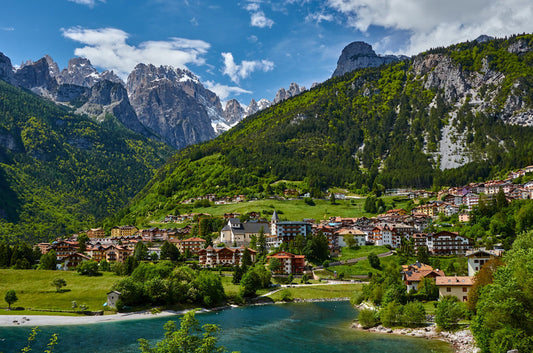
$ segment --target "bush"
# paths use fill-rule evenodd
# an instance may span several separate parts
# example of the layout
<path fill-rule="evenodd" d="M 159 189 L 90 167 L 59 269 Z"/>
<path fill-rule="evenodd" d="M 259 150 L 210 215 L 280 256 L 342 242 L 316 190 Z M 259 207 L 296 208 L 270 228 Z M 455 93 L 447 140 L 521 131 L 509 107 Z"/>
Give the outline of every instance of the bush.
<path fill-rule="evenodd" d="M 98 270 L 98 262 L 97 262 L 93 260 L 88 260 L 90 261 L 85 261 L 81 263 L 77 266 L 77 271 L 80 275 L 91 276 L 98 276 L 102 275 Z"/>
<path fill-rule="evenodd" d="M 465 310 L 461 304 L 456 301 L 458 300 L 454 297 L 445 297 L 438 303 L 436 311 L 435 321 L 437 325 L 440 329 L 447 330 L 452 330 L 457 328 L 457 324 L 460 319 L 464 317 Z"/>
<path fill-rule="evenodd" d="M 291 293 L 289 289 L 283 289 L 280 293 L 282 302 L 283 301 L 292 301 L 293 299 Z"/>
<path fill-rule="evenodd" d="M 377 314 L 374 310 L 368 309 L 364 309 L 360 311 L 359 312 L 358 320 L 362 327 L 365 328 L 370 328 L 376 326 L 378 323 Z"/>

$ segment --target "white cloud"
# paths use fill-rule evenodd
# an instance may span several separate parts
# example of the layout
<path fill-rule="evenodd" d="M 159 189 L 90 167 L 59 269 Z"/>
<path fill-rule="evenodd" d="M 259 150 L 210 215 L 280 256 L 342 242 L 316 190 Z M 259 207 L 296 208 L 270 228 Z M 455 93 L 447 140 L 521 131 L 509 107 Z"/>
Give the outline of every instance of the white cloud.
<path fill-rule="evenodd" d="M 81 5 L 85 5 L 90 7 L 90 8 L 94 7 L 97 0 L 68 0 L 69 2 L 73 2 Z M 97 1 L 105 3 L 105 0 L 99 0 Z"/>
<path fill-rule="evenodd" d="M 242 61 L 241 64 L 236 64 L 233 57 L 232 53 L 223 53 L 221 54 L 224 59 L 224 65 L 223 74 L 228 75 L 233 82 L 239 83 L 240 79 L 248 78 L 253 71 L 260 70 L 266 72 L 273 70 L 275 64 L 271 61 L 266 60 L 246 61 Z"/>
<path fill-rule="evenodd" d="M 267 18 L 264 12 L 261 10 L 260 5 L 261 1 L 255 0 L 248 0 L 247 5 L 243 8 L 251 13 L 251 18 L 250 22 L 251 26 L 255 27 L 264 28 L 266 27 L 271 28 L 274 23 L 272 19 Z"/>
<path fill-rule="evenodd" d="M 330 22 L 334 20 L 333 15 L 329 14 L 327 14 L 316 12 L 318 13 L 312 13 L 306 16 L 305 21 L 308 22 L 315 22 L 319 24 L 320 23 L 323 21 L 327 21 Z"/>
<path fill-rule="evenodd" d="M 15 28 L 13 27 L 0 27 L 0 30 L 5 31 L 15 31 Z"/>
<path fill-rule="evenodd" d="M 266 17 L 263 11 L 259 11 L 251 14 L 251 26 L 263 28 L 267 27 L 271 28 L 274 23 L 274 21 Z"/>
<path fill-rule="evenodd" d="M 216 93 L 219 98 L 223 101 L 227 99 L 231 95 L 248 94 L 252 94 L 252 92 L 241 88 L 240 87 L 223 85 L 212 81 L 205 81 L 204 84 L 208 89 Z"/>
<path fill-rule="evenodd" d="M 328 0 L 328 6 L 345 15 L 348 25 L 365 33 L 371 25 L 405 31 L 409 36 L 409 43 L 406 49 L 407 54 L 415 54 L 433 47 L 442 46 L 466 40 L 471 40 L 482 34 L 500 36 L 533 31 L 533 3 L 529 0 L 450 0 L 446 1 L 428 0 Z"/>
<path fill-rule="evenodd" d="M 80 48 L 75 49 L 75 55 L 89 59 L 96 66 L 108 70 L 114 70 L 121 78 L 126 78 L 136 65 L 140 63 L 150 63 L 156 65 L 169 65 L 185 69 L 189 63 L 200 65 L 206 64 L 203 56 L 210 47 L 210 44 L 201 40 L 193 40 L 181 38 L 171 38 L 167 41 L 151 41 L 143 42 L 136 46 L 129 45 L 126 41 L 130 35 L 117 28 L 86 29 L 79 27 L 74 27 L 67 29 L 62 29 L 63 36 L 86 45 Z"/>

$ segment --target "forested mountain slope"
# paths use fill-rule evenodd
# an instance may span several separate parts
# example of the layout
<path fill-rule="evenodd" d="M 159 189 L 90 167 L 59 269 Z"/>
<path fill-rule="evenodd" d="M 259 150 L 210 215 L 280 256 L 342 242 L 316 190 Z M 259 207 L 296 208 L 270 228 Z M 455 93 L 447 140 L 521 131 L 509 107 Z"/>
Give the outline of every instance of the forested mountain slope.
<path fill-rule="evenodd" d="M 150 180 L 156 169 L 162 165 L 171 154 L 170 147 L 146 138 L 127 129 L 113 117 L 109 116 L 105 122 L 98 123 L 86 117 L 75 115 L 68 110 L 28 92 L 8 84 L 0 80 L 0 238 L 36 240 L 46 240 L 62 235 L 78 231 L 93 225 L 98 220 L 118 210 Z"/>
<path fill-rule="evenodd" d="M 118 214 L 115 220 L 132 221 L 155 210 L 172 210 L 179 200 L 211 193 L 222 195 L 242 194 L 264 196 L 271 192 L 270 184 L 278 180 L 303 181 L 304 189 L 316 193 L 332 186 L 344 187 L 352 190 L 381 189 L 388 187 L 426 187 L 462 184 L 496 175 L 504 171 L 533 163 L 533 35 L 523 35 L 480 43 L 474 41 L 428 51 L 407 60 L 379 67 L 357 70 L 329 80 L 308 91 L 247 118 L 228 132 L 211 141 L 182 150 L 164 167 L 127 209 Z"/>

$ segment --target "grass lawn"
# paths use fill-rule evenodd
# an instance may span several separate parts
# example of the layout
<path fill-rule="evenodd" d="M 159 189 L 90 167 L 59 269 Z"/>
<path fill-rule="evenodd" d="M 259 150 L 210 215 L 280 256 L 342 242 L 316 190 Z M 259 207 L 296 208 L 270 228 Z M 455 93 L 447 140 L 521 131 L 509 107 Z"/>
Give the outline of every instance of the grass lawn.
<path fill-rule="evenodd" d="M 267 218 L 276 209 L 281 220 L 282 219 L 300 221 L 305 218 L 312 218 L 318 220 L 326 219 L 333 216 L 348 217 L 371 217 L 375 215 L 364 212 L 364 206 L 365 198 L 360 199 L 337 200 L 335 205 L 332 205 L 329 200 L 319 199 L 314 199 L 315 206 L 311 206 L 305 203 L 303 199 L 289 200 L 283 200 L 265 199 L 232 204 L 220 205 L 213 205 L 209 207 L 195 208 L 189 205 L 184 205 L 180 209 L 180 213 L 207 213 L 216 216 L 221 217 L 226 213 L 239 213 L 243 214 L 254 211 L 261 212 L 263 217 Z M 401 208 L 407 206 L 407 201 L 395 202 L 395 208 Z M 388 205 L 392 205 L 393 197 L 383 197 L 384 202 Z M 176 227 L 174 222 L 169 224 L 161 224 L 162 228 L 169 227 Z M 154 221 L 159 221 L 163 219 L 165 215 L 159 214 L 156 216 L 161 218 Z M 157 223 L 152 223 L 146 226 L 152 226 Z"/>
<path fill-rule="evenodd" d="M 232 283 L 232 277 L 226 276 L 222 277 L 221 278 L 222 284 L 224 288 L 225 293 L 228 298 L 232 298 L 236 296 L 239 293 L 240 289 L 240 285 L 236 285 Z M 261 289 L 257 291 L 257 295 L 262 295 L 267 293 L 273 289 L 269 288 L 267 289 Z"/>
<path fill-rule="evenodd" d="M 352 249 L 348 247 L 343 247 L 341 250 L 341 255 L 335 260 L 344 260 L 358 258 L 363 257 L 367 257 L 371 253 L 375 253 L 376 255 L 388 252 L 390 250 L 384 246 L 375 246 L 369 245 L 371 246 L 362 246 L 357 250 Z"/>
<path fill-rule="evenodd" d="M 76 301 L 78 305 L 83 304 L 87 304 L 90 310 L 102 310 L 107 298 L 107 293 L 111 288 L 113 284 L 121 278 L 113 273 L 104 273 L 103 276 L 95 277 L 80 276 L 77 272 L 69 271 L 23 270 L 0 269 L 0 294 L 2 298 L 2 306 L 7 306 L 3 299 L 5 292 L 12 289 L 16 291 L 18 301 L 11 306 L 37 309 L 72 310 L 72 301 Z M 63 288 L 63 292 L 57 293 L 55 288 L 51 284 L 54 278 L 62 278 L 66 281 L 67 286 Z M 21 311 L 11 312 L 0 309 L 0 314 L 28 314 L 28 311 Z M 38 314 L 43 314 L 43 312 L 32 312 Z M 52 313 L 46 313 L 47 316 Z"/>
<path fill-rule="evenodd" d="M 355 290 L 361 290 L 362 286 L 361 284 L 336 284 L 334 285 L 324 285 L 302 286 L 296 286 L 283 289 L 269 296 L 271 298 L 275 301 L 280 301 L 282 297 L 282 291 L 287 290 L 289 291 L 292 298 L 307 299 L 334 298 L 350 298 Z"/>

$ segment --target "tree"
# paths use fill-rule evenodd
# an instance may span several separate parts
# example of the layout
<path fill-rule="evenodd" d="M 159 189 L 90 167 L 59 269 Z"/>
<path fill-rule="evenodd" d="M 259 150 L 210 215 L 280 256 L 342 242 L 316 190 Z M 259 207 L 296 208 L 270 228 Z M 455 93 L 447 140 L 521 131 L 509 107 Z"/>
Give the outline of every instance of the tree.
<path fill-rule="evenodd" d="M 368 260 L 372 268 L 379 269 L 377 270 L 381 269 L 381 265 L 380 260 L 376 254 L 372 252 L 368 256 Z"/>
<path fill-rule="evenodd" d="M 429 254 L 427 246 L 423 245 L 418 247 L 417 257 L 417 261 L 424 264 L 429 264 Z"/>
<path fill-rule="evenodd" d="M 161 247 L 161 254 L 160 256 L 162 260 L 168 259 L 172 261 L 178 261 L 180 257 L 180 253 L 178 248 L 173 244 L 168 241 L 165 241 Z"/>
<path fill-rule="evenodd" d="M 140 241 L 136 243 L 133 254 L 133 257 L 137 260 L 142 261 L 140 260 L 145 260 L 148 256 L 148 249 L 146 245 L 141 241 Z"/>
<path fill-rule="evenodd" d="M 257 244 L 258 256 L 262 258 L 267 254 L 267 248 L 266 237 L 264 232 L 263 227 L 261 227 L 257 239 Z"/>
<path fill-rule="evenodd" d="M 156 252 L 152 252 L 150 255 L 150 259 L 153 261 L 158 261 L 159 257 L 157 253 Z"/>
<path fill-rule="evenodd" d="M 269 269 L 272 273 L 276 273 L 277 272 L 282 268 L 282 264 L 280 260 L 279 259 L 275 257 L 271 257 L 269 261 Z"/>
<path fill-rule="evenodd" d="M 8 290 L 5 295 L 5 300 L 8 304 L 9 310 L 11 310 L 11 305 L 17 301 L 18 301 L 18 297 L 17 296 L 15 290 Z"/>
<path fill-rule="evenodd" d="M 375 311 L 370 309 L 364 309 L 359 311 L 358 320 L 362 327 L 365 328 L 370 328 L 376 326 L 378 322 L 377 316 Z"/>
<path fill-rule="evenodd" d="M 476 310 L 476 306 L 480 296 L 482 288 L 492 283 L 493 283 L 494 274 L 497 268 L 505 264 L 497 257 L 495 257 L 483 265 L 479 271 L 475 274 L 474 279 L 474 283 L 468 294 L 467 309 L 473 312 L 477 311 Z"/>
<path fill-rule="evenodd" d="M 248 248 L 245 248 L 243 252 L 241 262 L 241 266 L 245 269 L 252 265 L 252 261 L 250 252 Z"/>
<path fill-rule="evenodd" d="M 331 193 L 330 198 L 330 204 L 335 205 L 336 205 L 336 201 L 335 194 L 333 193 Z"/>
<path fill-rule="evenodd" d="M 425 300 L 437 300 L 439 296 L 439 291 L 434 279 L 430 278 L 423 278 L 418 287 L 418 293 L 419 295 L 424 297 Z"/>
<path fill-rule="evenodd" d="M 420 327 L 425 320 L 426 316 L 426 312 L 424 307 L 422 303 L 418 301 L 410 302 L 403 306 L 403 309 L 400 317 L 400 321 L 403 326 L 412 327 Z"/>
<path fill-rule="evenodd" d="M 304 253 L 308 260 L 314 263 L 320 264 L 325 260 L 329 258 L 329 244 L 327 238 L 320 230 L 316 236 L 311 236 L 308 240 L 304 250 Z"/>
<path fill-rule="evenodd" d="M 89 240 L 89 238 L 86 233 L 81 233 L 77 238 L 79 250 L 80 253 L 85 253 L 87 249 L 87 245 L 86 245 Z"/>
<path fill-rule="evenodd" d="M 240 291 L 242 296 L 250 297 L 255 295 L 256 291 L 261 288 L 261 281 L 257 273 L 253 269 L 249 269 L 243 276 L 240 282 Z"/>
<path fill-rule="evenodd" d="M 365 212 L 370 213 L 376 213 L 377 211 L 376 203 L 377 199 L 376 197 L 372 195 L 373 196 L 369 196 L 365 199 L 364 210 Z"/>
<path fill-rule="evenodd" d="M 97 262 L 93 260 L 89 260 L 81 263 L 77 266 L 77 271 L 80 275 L 91 276 L 98 276 L 102 274 L 98 271 L 98 262 Z"/>
<path fill-rule="evenodd" d="M 447 330 L 451 330 L 455 328 L 458 322 L 464 315 L 464 310 L 460 303 L 457 302 L 457 298 L 453 297 L 444 297 L 438 304 L 436 310 L 435 322 L 440 329 Z"/>
<path fill-rule="evenodd" d="M 61 278 L 56 278 L 52 281 L 51 285 L 55 287 L 56 288 L 56 292 L 61 292 L 61 288 L 66 286 L 67 284 L 65 280 Z"/>
<path fill-rule="evenodd" d="M 38 268 L 44 270 L 56 270 L 57 258 L 55 250 L 54 251 L 53 249 L 48 252 L 47 253 L 42 255 L 40 259 Z"/>
<path fill-rule="evenodd" d="M 140 352 L 144 353 L 171 353 L 175 352 L 188 353 L 221 353 L 226 352 L 226 348 L 217 345 L 218 338 L 215 335 L 221 330 L 218 326 L 211 324 L 205 324 L 201 326 L 199 322 L 195 317 L 194 312 L 187 312 L 180 320 L 180 328 L 178 329 L 176 323 L 172 321 L 167 322 L 164 326 L 165 332 L 165 338 L 161 341 L 157 343 L 155 347 L 151 347 L 149 341 L 145 339 L 139 339 Z"/>

